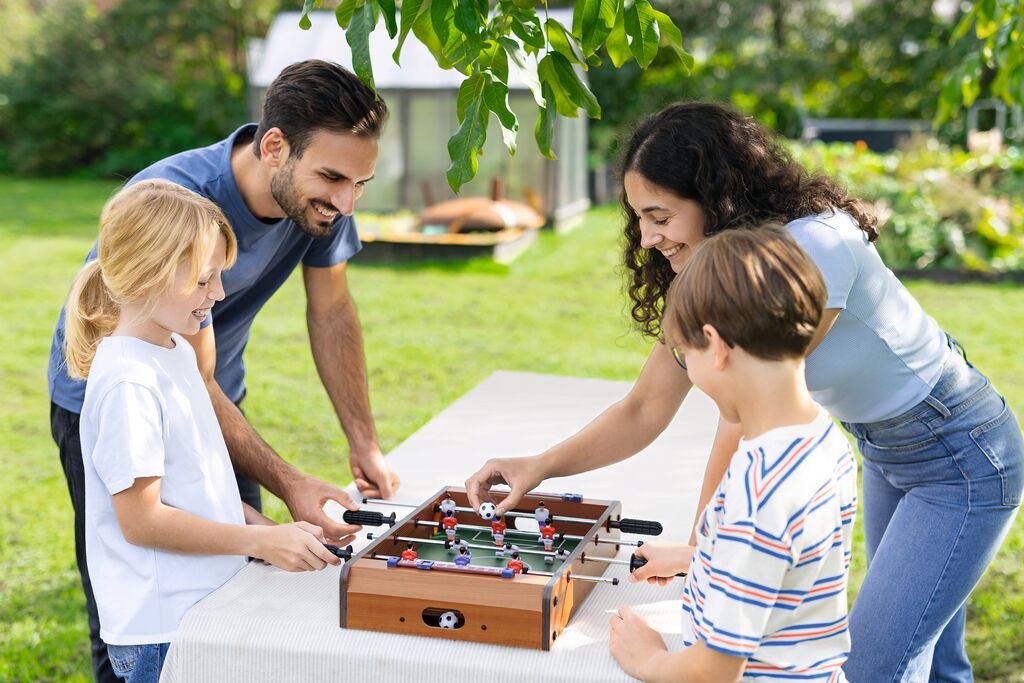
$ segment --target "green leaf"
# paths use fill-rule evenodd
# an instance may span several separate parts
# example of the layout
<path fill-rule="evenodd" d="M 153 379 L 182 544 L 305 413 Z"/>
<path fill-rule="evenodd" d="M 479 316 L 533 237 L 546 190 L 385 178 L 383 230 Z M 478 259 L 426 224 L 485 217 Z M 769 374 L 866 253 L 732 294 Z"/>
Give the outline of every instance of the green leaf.
<path fill-rule="evenodd" d="M 484 93 L 487 81 L 485 74 L 478 72 L 464 80 L 459 89 L 457 99 L 457 116 L 460 123 L 464 120 L 465 113 L 474 100 L 482 98 Z"/>
<path fill-rule="evenodd" d="M 671 48 L 684 66 L 688 71 L 692 69 L 694 64 L 694 58 L 684 49 L 682 35 L 678 27 L 676 27 L 671 18 L 666 14 L 656 10 L 652 10 L 656 20 L 660 37 L 659 45 Z"/>
<path fill-rule="evenodd" d="M 537 121 L 535 127 L 535 139 L 541 153 L 552 160 L 557 158 L 551 148 L 554 131 L 554 114 L 550 111 L 550 105 L 546 107 L 542 106 L 539 108 Z M 543 87 L 543 95 L 548 103 L 555 101 L 555 96 L 550 87 L 545 84 Z"/>
<path fill-rule="evenodd" d="M 531 91 L 538 106 L 542 107 L 546 106 L 546 98 L 544 97 L 537 67 L 533 60 L 529 59 L 519 44 L 510 38 L 502 37 L 498 41 L 516 70 L 519 76 Z"/>
<path fill-rule="evenodd" d="M 510 153 L 514 155 L 516 151 L 516 142 L 519 126 L 518 119 L 508 104 L 509 89 L 506 83 L 500 81 L 492 74 L 487 74 L 485 83 L 484 100 L 489 110 L 494 113 L 500 124 L 502 129 L 503 140 Z"/>
<path fill-rule="evenodd" d="M 430 11 L 431 0 L 403 0 L 400 12 L 400 20 L 401 26 L 398 43 L 397 47 L 393 54 L 393 58 L 396 63 L 399 63 L 400 53 L 403 45 L 409 33 L 424 14 Z"/>
<path fill-rule="evenodd" d="M 977 54 L 967 56 L 963 62 L 960 78 L 960 83 L 963 105 L 966 107 L 970 107 L 980 93 L 982 71 L 981 70 L 980 59 Z"/>
<path fill-rule="evenodd" d="M 447 43 L 454 24 L 455 8 L 452 0 L 431 0 L 430 15 L 433 31 L 443 48 Z"/>
<path fill-rule="evenodd" d="M 343 29 L 347 29 L 351 22 L 353 16 L 356 10 L 364 0 L 344 0 L 336 7 L 335 14 L 338 25 Z"/>
<path fill-rule="evenodd" d="M 513 17 L 511 27 L 512 32 L 521 40 L 528 49 L 532 47 L 534 52 L 546 47 L 545 36 L 536 17 L 531 21 L 525 21 L 519 17 Z"/>
<path fill-rule="evenodd" d="M 302 14 L 299 23 L 300 28 L 303 30 L 309 30 L 312 25 L 308 15 L 314 10 L 319 3 L 319 0 L 304 0 Z"/>
<path fill-rule="evenodd" d="M 455 26 L 467 37 L 474 36 L 479 33 L 482 24 L 481 20 L 486 20 L 486 13 L 481 17 L 478 13 L 478 3 L 474 0 L 456 0 L 456 11 L 454 17 Z"/>
<path fill-rule="evenodd" d="M 397 35 L 398 29 L 396 19 L 396 7 L 395 0 L 375 0 L 384 18 L 385 24 L 389 37 L 393 39 Z"/>
<path fill-rule="evenodd" d="M 605 46 L 614 66 L 619 68 L 632 57 L 627 34 L 625 29 L 624 14 L 621 4 L 617 10 L 615 23 L 612 30 L 607 37 Z"/>
<path fill-rule="evenodd" d="M 640 67 L 646 69 L 657 54 L 660 42 L 655 12 L 647 0 L 636 0 L 633 5 L 624 11 L 625 29 L 631 39 L 630 48 Z"/>
<path fill-rule="evenodd" d="M 443 69 L 449 69 L 453 66 L 450 60 L 445 56 L 444 47 L 434 30 L 432 20 L 429 12 L 420 15 L 419 19 L 415 22 L 412 28 L 412 32 L 421 43 L 430 51 L 438 65 Z"/>
<path fill-rule="evenodd" d="M 578 108 L 583 108 L 590 118 L 600 118 L 601 108 L 593 94 L 580 78 L 570 62 L 561 54 L 552 51 L 542 59 L 538 67 L 538 74 L 543 84 L 549 87 L 555 96 L 556 110 L 564 116 L 573 117 L 578 116 Z"/>
<path fill-rule="evenodd" d="M 345 33 L 345 37 L 352 51 L 353 70 L 363 83 L 371 88 L 375 88 L 374 83 L 369 44 L 369 36 L 376 24 L 373 8 L 368 4 L 363 4 L 354 13 L 350 24 Z"/>
<path fill-rule="evenodd" d="M 489 70 L 497 78 L 504 83 L 508 83 L 509 72 L 508 63 L 508 56 L 504 49 L 496 40 L 489 40 L 484 42 L 480 54 L 478 63 L 481 70 Z"/>
<path fill-rule="evenodd" d="M 460 88 L 458 99 L 459 103 L 461 126 L 449 140 L 447 145 L 451 164 L 447 170 L 447 179 L 454 192 L 458 192 L 461 186 L 475 177 L 478 169 L 478 157 L 486 141 L 488 110 L 482 96 L 484 84 L 484 78 L 482 74 L 477 73 L 464 81 Z"/>
<path fill-rule="evenodd" d="M 603 43 L 614 27 L 618 2 L 614 0 L 577 0 L 573 22 L 573 33 L 581 40 L 583 53 L 587 58 L 594 53 Z M 580 25 L 577 30 L 577 20 Z"/>
<path fill-rule="evenodd" d="M 567 33 L 562 25 L 555 20 L 549 18 L 544 24 L 548 41 L 552 49 L 561 54 L 571 61 L 586 66 L 586 60 L 578 49 L 574 40 Z"/>
<path fill-rule="evenodd" d="M 978 9 L 978 5 L 974 5 L 961 19 L 957 25 L 951 37 L 950 42 L 951 44 L 956 42 L 966 35 L 972 24 L 977 14 Z"/>

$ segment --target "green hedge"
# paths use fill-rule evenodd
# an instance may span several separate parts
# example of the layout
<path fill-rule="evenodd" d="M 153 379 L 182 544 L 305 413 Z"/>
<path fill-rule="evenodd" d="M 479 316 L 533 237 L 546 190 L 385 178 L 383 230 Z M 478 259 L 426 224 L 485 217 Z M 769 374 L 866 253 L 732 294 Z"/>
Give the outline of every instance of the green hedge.
<path fill-rule="evenodd" d="M 852 193 L 875 204 L 878 214 L 885 219 L 877 247 L 890 268 L 930 269 L 934 268 L 982 271 L 1015 271 L 1024 269 L 1024 151 L 1014 147 L 1001 154 L 977 154 L 949 148 L 930 138 L 920 138 L 902 150 L 880 153 L 870 151 L 859 145 L 840 143 L 790 146 L 793 157 L 810 169 L 821 171 L 847 184 Z"/>

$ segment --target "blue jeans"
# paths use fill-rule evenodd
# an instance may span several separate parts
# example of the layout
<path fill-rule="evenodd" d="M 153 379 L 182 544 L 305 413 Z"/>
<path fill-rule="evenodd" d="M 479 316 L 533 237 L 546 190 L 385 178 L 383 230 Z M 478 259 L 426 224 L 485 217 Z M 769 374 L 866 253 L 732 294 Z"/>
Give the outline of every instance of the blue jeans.
<path fill-rule="evenodd" d="M 873 423 L 843 425 L 857 440 L 862 457 L 863 519 L 867 549 L 868 572 L 850 613 L 851 653 L 844 670 L 851 683 L 972 682 L 971 666 L 964 648 L 965 602 L 996 553 L 1010 527 L 1024 491 L 1024 437 L 1014 416 L 987 378 L 956 353 L 951 353 L 932 392 L 919 404 L 899 417 Z"/>
<path fill-rule="evenodd" d="M 107 645 L 108 655 L 115 675 L 119 678 L 124 679 L 129 683 L 159 683 L 163 663 L 169 648 L 169 642 L 158 644 L 132 645 Z"/>

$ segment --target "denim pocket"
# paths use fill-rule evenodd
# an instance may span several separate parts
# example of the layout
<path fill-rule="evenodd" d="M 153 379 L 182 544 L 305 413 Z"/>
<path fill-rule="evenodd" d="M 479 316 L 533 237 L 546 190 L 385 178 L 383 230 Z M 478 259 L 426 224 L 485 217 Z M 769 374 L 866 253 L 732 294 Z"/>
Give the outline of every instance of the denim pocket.
<path fill-rule="evenodd" d="M 971 430 L 970 437 L 986 457 L 1000 477 L 1002 490 L 1002 505 L 1014 508 L 1021 503 L 1024 486 L 1024 439 L 1008 406 L 1003 402 L 1003 410 L 997 417 Z"/>
<path fill-rule="evenodd" d="M 124 679 L 128 679 L 136 666 L 142 649 L 142 645 L 133 645 L 125 646 L 108 644 L 107 647 L 112 669 L 117 676 Z"/>

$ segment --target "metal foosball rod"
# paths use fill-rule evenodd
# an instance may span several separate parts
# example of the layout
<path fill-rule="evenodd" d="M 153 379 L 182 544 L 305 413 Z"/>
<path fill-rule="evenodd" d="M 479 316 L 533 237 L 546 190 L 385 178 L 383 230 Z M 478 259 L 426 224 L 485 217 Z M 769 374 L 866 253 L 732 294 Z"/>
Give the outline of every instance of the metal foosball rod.
<path fill-rule="evenodd" d="M 619 585 L 619 579 L 614 577 L 603 577 L 572 574 L 571 571 L 568 576 L 570 579 L 584 581 L 599 583 L 609 583 L 613 585 Z M 549 577 L 555 576 L 552 572 L 534 571 L 532 569 L 524 572 L 525 575 L 531 575 Z M 368 559 L 387 561 L 397 556 L 382 555 L 374 553 Z"/>
<path fill-rule="evenodd" d="M 642 545 L 643 541 L 634 542 L 615 539 L 604 539 L 596 538 L 590 539 L 584 536 L 564 534 L 559 534 L 556 538 L 580 541 L 591 541 L 595 543 L 620 545 L 638 547 Z M 534 531 L 527 531 L 516 529 L 506 529 L 505 535 L 514 534 L 536 538 L 539 533 Z M 434 528 L 441 528 L 441 523 L 424 520 L 413 520 L 414 526 L 428 526 Z M 491 528 L 477 525 L 459 524 L 459 528 L 480 531 L 491 532 Z"/>
<path fill-rule="evenodd" d="M 584 563 L 590 561 L 598 561 L 610 564 L 628 566 L 631 573 L 637 569 L 646 565 L 648 560 L 636 556 L 636 554 L 631 554 L 629 561 L 598 556 L 589 556 L 585 553 L 581 553 L 580 560 Z M 679 572 L 674 575 L 678 577 L 687 577 L 687 572 Z"/>
<path fill-rule="evenodd" d="M 446 540 L 434 539 L 426 539 L 413 537 L 397 536 L 393 540 L 398 541 L 439 545 L 453 546 L 462 544 L 455 544 Z M 528 554 L 542 556 L 549 556 L 558 559 L 565 559 L 559 558 L 556 552 L 551 552 L 517 548 L 517 552 L 521 555 Z M 499 550 L 498 546 L 491 546 L 466 542 L 466 547 L 475 549 L 496 551 Z M 374 536 L 372 533 L 367 533 L 367 540 L 373 540 Z"/>
<path fill-rule="evenodd" d="M 619 529 L 625 533 L 629 533 L 656 536 L 662 534 L 663 528 L 659 522 L 644 520 L 626 518 L 618 520 L 608 520 L 609 528 Z M 363 498 L 362 503 L 399 506 L 400 507 L 419 507 L 418 505 L 373 498 Z M 558 515 L 552 516 L 552 520 L 576 523 L 594 524 L 598 520 L 592 519 Z M 506 512 L 503 516 L 508 517 L 535 518 L 535 513 L 516 511 L 512 510 Z M 457 512 L 479 514 L 479 512 L 470 507 L 458 506 L 453 509 Z"/>

